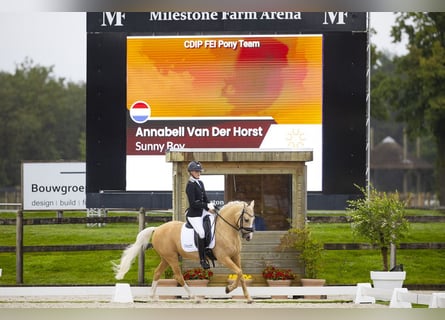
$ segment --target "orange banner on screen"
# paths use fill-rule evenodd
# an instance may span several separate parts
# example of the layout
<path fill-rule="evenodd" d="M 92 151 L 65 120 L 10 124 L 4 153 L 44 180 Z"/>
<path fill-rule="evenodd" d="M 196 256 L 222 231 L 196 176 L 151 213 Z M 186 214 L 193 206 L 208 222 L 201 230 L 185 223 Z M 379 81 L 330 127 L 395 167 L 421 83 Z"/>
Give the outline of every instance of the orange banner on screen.
<path fill-rule="evenodd" d="M 144 101 L 149 105 L 151 118 L 164 117 L 271 117 L 278 124 L 322 124 L 322 35 L 234 36 L 137 37 L 128 37 L 127 42 L 127 105 L 128 111 L 136 101 Z"/>

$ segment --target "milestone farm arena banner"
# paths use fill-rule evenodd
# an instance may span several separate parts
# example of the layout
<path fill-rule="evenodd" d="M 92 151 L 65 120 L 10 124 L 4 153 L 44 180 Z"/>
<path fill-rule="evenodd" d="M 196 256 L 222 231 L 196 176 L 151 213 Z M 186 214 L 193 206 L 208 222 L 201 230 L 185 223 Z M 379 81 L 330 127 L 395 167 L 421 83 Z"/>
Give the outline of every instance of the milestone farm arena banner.
<path fill-rule="evenodd" d="M 134 179 L 128 173 L 141 159 L 133 161 L 135 156 L 163 156 L 169 148 L 309 148 L 317 150 L 317 170 L 321 171 L 322 89 L 322 35 L 259 35 L 251 36 L 241 35 L 234 36 L 131 37 L 127 38 L 127 189 L 136 183 L 140 186 L 140 173 L 135 173 Z"/>

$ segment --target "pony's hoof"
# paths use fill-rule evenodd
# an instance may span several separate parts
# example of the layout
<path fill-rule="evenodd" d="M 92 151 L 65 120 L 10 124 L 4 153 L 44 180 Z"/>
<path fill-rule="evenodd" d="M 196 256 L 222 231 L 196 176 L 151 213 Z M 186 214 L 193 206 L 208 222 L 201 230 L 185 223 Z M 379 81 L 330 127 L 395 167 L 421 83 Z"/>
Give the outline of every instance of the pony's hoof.
<path fill-rule="evenodd" d="M 247 304 L 253 304 L 254 300 L 253 302 L 253 299 L 249 299 L 245 302 L 247 302 Z"/>
<path fill-rule="evenodd" d="M 198 296 L 197 295 L 194 299 L 194 302 L 197 304 L 201 304 L 203 300 L 203 298 Z"/>

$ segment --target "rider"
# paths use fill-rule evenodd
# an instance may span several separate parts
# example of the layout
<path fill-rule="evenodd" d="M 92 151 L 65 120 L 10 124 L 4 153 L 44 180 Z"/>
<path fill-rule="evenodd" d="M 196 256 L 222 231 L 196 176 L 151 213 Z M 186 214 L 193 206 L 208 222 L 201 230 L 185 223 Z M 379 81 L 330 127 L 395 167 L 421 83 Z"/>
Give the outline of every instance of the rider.
<path fill-rule="evenodd" d="M 208 199 L 203 182 L 200 180 L 200 176 L 203 169 L 201 163 L 197 161 L 191 161 L 188 166 L 188 171 L 190 175 L 186 188 L 186 192 L 189 203 L 189 207 L 186 212 L 186 215 L 188 220 L 198 235 L 198 246 L 200 261 L 200 263 L 203 269 L 209 269 L 210 265 L 205 257 L 205 233 L 202 221 L 202 216 L 208 212 L 214 212 L 214 205 Z"/>

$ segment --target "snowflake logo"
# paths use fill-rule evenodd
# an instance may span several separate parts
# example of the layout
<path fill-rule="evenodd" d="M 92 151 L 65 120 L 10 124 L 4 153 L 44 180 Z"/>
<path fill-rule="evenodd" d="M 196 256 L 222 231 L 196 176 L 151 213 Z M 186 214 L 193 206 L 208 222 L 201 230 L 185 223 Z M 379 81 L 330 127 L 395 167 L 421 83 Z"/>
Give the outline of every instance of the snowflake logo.
<path fill-rule="evenodd" d="M 287 145 L 291 148 L 301 148 L 304 146 L 306 139 L 304 133 L 299 129 L 294 128 L 288 132 L 286 137 Z"/>

